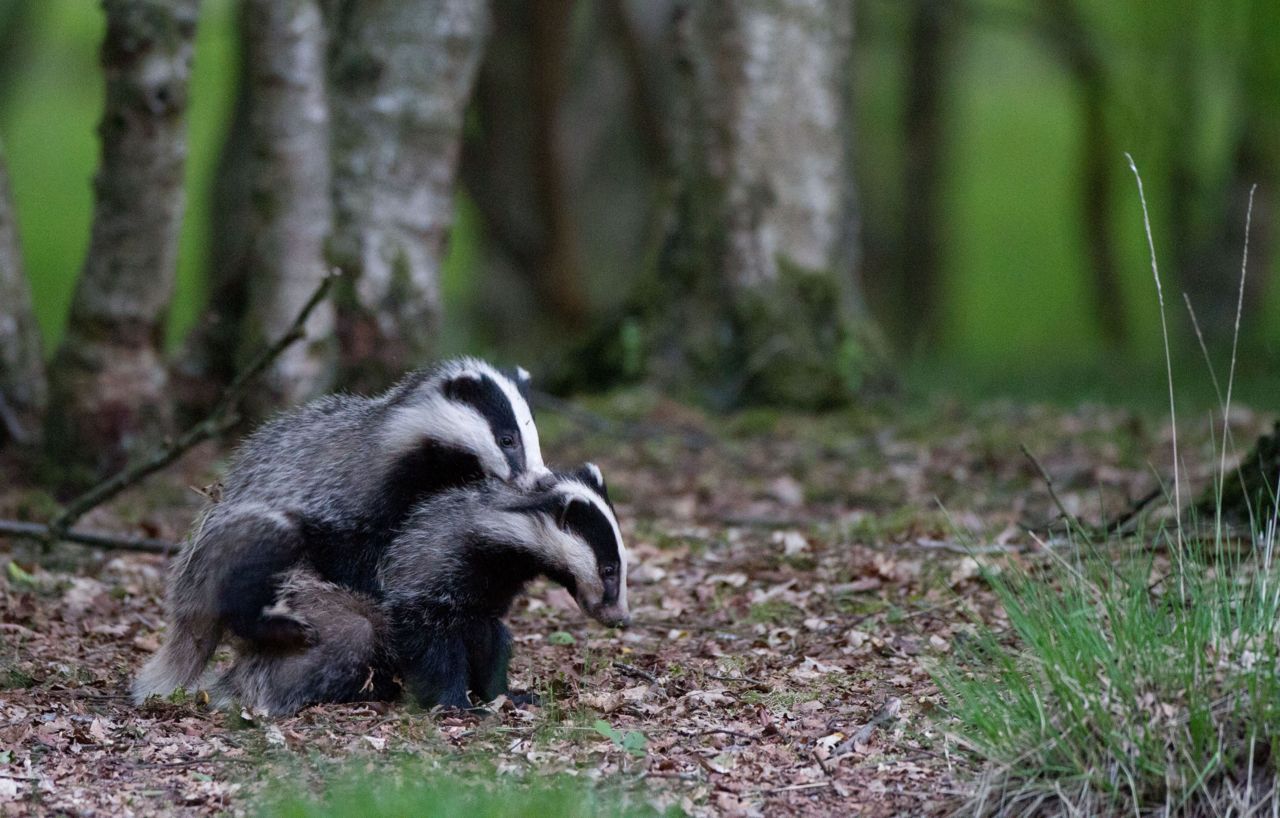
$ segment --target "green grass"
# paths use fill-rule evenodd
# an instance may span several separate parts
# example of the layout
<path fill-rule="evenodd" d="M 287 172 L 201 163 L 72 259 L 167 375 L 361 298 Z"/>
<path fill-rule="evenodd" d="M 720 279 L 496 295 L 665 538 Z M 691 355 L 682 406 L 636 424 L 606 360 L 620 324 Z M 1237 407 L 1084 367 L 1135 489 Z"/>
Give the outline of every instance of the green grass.
<path fill-rule="evenodd" d="M 428 818 L 576 818 L 651 816 L 660 814 L 642 803 L 632 803 L 620 793 L 597 790 L 581 781 L 565 777 L 543 782 L 525 782 L 497 775 L 458 777 L 421 769 L 421 765 L 406 764 L 396 768 L 372 771 L 355 769 L 329 782 L 319 794 L 293 791 L 268 800 L 257 813 L 265 818 L 323 818 L 360 815 L 369 818 L 412 816 Z"/>
<path fill-rule="evenodd" d="M 955 660 L 937 670 L 936 678 L 949 703 L 955 738 L 988 762 L 969 810 L 976 815 L 1028 815 L 1038 803 L 1046 815 L 1236 815 L 1280 784 L 1275 762 L 1280 740 L 1280 573 L 1274 561 L 1275 521 L 1271 518 L 1253 532 L 1251 547 L 1240 551 L 1224 535 L 1205 543 L 1183 542 L 1173 527 L 1141 540 L 1170 558 L 1158 561 L 1147 548 L 1117 559 L 1116 542 L 1065 550 L 1045 576 L 1013 572 L 989 578 L 1009 618 L 1006 632 L 979 625 L 972 639 L 958 640 Z"/>

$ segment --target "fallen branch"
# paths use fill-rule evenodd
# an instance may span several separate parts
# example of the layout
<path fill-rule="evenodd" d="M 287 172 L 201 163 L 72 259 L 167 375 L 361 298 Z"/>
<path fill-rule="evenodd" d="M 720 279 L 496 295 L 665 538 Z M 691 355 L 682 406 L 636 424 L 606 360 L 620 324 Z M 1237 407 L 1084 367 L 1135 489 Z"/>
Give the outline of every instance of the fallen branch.
<path fill-rule="evenodd" d="M 89 511 L 172 463 L 198 444 L 224 433 L 241 421 L 236 408 L 249 386 L 285 349 L 305 336 L 305 323 L 316 306 L 323 301 L 340 272 L 335 270 L 325 276 L 284 333 L 273 343 L 264 349 L 237 375 L 205 418 L 159 450 L 131 464 L 72 500 L 46 525 L 0 520 L 0 525 L 10 529 L 8 533 L 24 536 L 39 536 L 47 546 L 58 540 L 96 546 L 167 553 L 172 545 L 156 540 L 116 538 L 112 536 L 72 531 L 72 526 Z M 31 525 L 44 530 L 34 534 Z"/>
<path fill-rule="evenodd" d="M 1069 526 L 1074 526 L 1078 531 L 1085 532 L 1089 530 L 1068 510 L 1058 495 L 1052 478 L 1040 462 L 1030 451 L 1025 444 L 1020 444 L 1021 451 L 1037 471 L 1044 482 L 1051 499 Z"/>
<path fill-rule="evenodd" d="M 618 661 L 614 661 L 612 666 L 625 675 L 645 681 L 651 684 L 658 684 L 659 680 L 655 675 L 629 664 Z"/>
<path fill-rule="evenodd" d="M 207 417 L 162 449 L 139 462 L 133 464 L 75 498 L 49 524 L 50 531 L 58 540 L 84 514 L 155 472 L 169 465 L 195 446 L 228 430 L 240 421 L 235 409 L 250 383 L 290 346 L 305 336 L 305 323 L 313 310 L 325 298 L 337 274 L 336 270 L 324 277 L 284 334 L 272 344 L 260 352 L 250 364 L 236 376 Z"/>
<path fill-rule="evenodd" d="M 149 538 L 139 538 L 73 529 L 61 533 L 56 539 L 106 549 L 135 551 L 149 553 L 170 554 L 178 548 L 177 544 L 164 540 Z M 0 520 L 0 535 L 32 539 L 41 542 L 48 542 L 53 536 L 51 527 L 45 524 Z"/>

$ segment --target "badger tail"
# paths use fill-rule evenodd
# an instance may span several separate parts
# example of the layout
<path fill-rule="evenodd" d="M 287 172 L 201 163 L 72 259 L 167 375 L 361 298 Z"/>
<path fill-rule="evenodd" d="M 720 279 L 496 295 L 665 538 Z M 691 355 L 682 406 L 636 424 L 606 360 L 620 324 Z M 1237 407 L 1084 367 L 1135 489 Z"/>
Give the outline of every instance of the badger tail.
<path fill-rule="evenodd" d="M 190 690 L 195 688 L 205 667 L 219 644 L 222 630 L 214 620 L 198 623 L 174 620 L 162 648 L 146 663 L 133 682 L 132 695 L 136 704 L 141 704 L 152 695 L 168 696 L 179 688 Z"/>

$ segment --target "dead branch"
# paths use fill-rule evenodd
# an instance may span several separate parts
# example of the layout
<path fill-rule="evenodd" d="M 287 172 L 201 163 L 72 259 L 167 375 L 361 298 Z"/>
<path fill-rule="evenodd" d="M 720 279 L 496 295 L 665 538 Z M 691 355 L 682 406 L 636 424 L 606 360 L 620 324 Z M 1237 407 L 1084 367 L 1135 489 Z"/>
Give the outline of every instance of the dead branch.
<path fill-rule="evenodd" d="M 65 531 L 53 538 L 51 526 L 44 524 L 5 520 L 0 520 L 0 535 L 46 542 L 55 539 L 105 549 L 134 551 L 148 553 L 170 554 L 177 550 L 178 544 L 159 539 L 130 537 L 75 529 Z"/>
<path fill-rule="evenodd" d="M 52 539 L 66 539 L 62 536 L 84 514 L 155 472 L 169 465 L 199 443 L 222 434 L 241 420 L 235 410 L 250 384 L 286 349 L 305 336 L 304 325 L 311 312 L 323 301 L 339 272 L 334 271 L 323 278 L 285 333 L 272 344 L 260 352 L 248 366 L 237 375 L 207 417 L 157 452 L 131 465 L 72 500 L 48 525 Z"/>
<path fill-rule="evenodd" d="M 334 270 L 322 280 L 288 328 L 274 343 L 264 349 L 238 374 L 206 417 L 161 449 L 133 463 L 72 500 L 47 525 L 0 521 L 0 529 L 16 535 L 38 537 L 48 545 L 58 540 L 100 547 L 169 553 L 173 545 L 157 540 L 116 538 L 106 535 L 71 531 L 72 527 L 83 515 L 154 473 L 174 462 L 193 447 L 230 429 L 241 420 L 235 409 L 251 384 L 285 349 L 305 336 L 304 326 L 312 311 L 324 300 L 340 271 Z"/>
<path fill-rule="evenodd" d="M 1037 471 L 1046 486 L 1049 496 L 1068 524 L 1083 532 L 1088 530 L 1075 515 L 1068 510 L 1058 495 L 1052 478 L 1040 462 L 1030 451 L 1025 444 L 1020 444 L 1021 451 Z"/>

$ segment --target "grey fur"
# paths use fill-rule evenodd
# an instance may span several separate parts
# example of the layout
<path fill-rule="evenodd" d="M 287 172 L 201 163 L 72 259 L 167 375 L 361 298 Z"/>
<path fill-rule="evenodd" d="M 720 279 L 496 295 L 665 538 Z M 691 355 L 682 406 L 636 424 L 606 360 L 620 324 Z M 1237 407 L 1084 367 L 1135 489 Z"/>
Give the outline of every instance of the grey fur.
<path fill-rule="evenodd" d="M 248 595 L 265 609 L 286 570 L 310 563 L 322 578 L 361 592 L 370 592 L 379 549 L 384 548 L 416 501 L 444 488 L 428 486 L 410 497 L 396 494 L 409 480 L 435 480 L 435 475 L 413 470 L 414 458 L 423 452 L 444 450 L 468 453 L 480 471 L 472 477 L 537 482 L 546 476 L 531 412 L 520 391 L 527 386 L 527 372 L 513 380 L 484 362 L 465 358 L 445 362 L 429 370 L 411 374 L 387 392 L 375 397 L 333 395 L 281 414 L 258 429 L 241 445 L 225 478 L 221 500 L 205 508 L 187 544 L 171 568 L 167 598 L 169 626 L 164 646 L 143 668 L 132 686 L 135 701 L 195 685 L 228 627 L 237 628 L 220 607 L 220 600 Z M 516 473 L 511 454 L 499 445 L 483 417 L 473 407 L 445 397 L 449 386 L 463 379 L 491 378 L 501 389 L 519 426 L 521 472 Z M 263 617 L 274 635 L 294 644 L 317 637 L 302 619 L 281 612 Z"/>
<path fill-rule="evenodd" d="M 506 691 L 506 655 L 481 670 L 488 690 L 478 690 L 475 678 L 458 678 L 458 668 L 435 668 L 454 682 L 452 695 L 428 695 L 415 686 L 415 670 L 410 660 L 452 628 L 463 627 L 463 639 L 505 638 L 505 629 L 499 621 L 513 597 L 531 575 L 544 574 L 564 581 L 570 576 L 583 611 L 611 625 L 627 621 L 624 567 L 620 599 L 611 605 L 600 605 L 600 584 L 592 545 L 559 527 L 556 511 L 569 502 L 592 502 L 619 530 L 597 469 L 574 476 L 560 475 L 554 483 L 521 489 L 499 481 L 453 489 L 420 504 L 386 552 L 379 566 L 380 602 L 371 610 L 372 598 L 350 592 L 296 570 L 283 588 L 278 607 L 308 622 L 318 635 L 314 646 L 293 656 L 244 649 L 215 686 L 216 700 L 224 704 L 235 698 L 242 706 L 286 716 L 311 703 L 397 697 L 401 677 L 423 705 L 466 706 L 465 688 L 485 699 Z M 489 558 L 511 577 L 476 576 L 477 563 Z M 618 535 L 617 556 L 625 567 L 625 548 Z"/>

